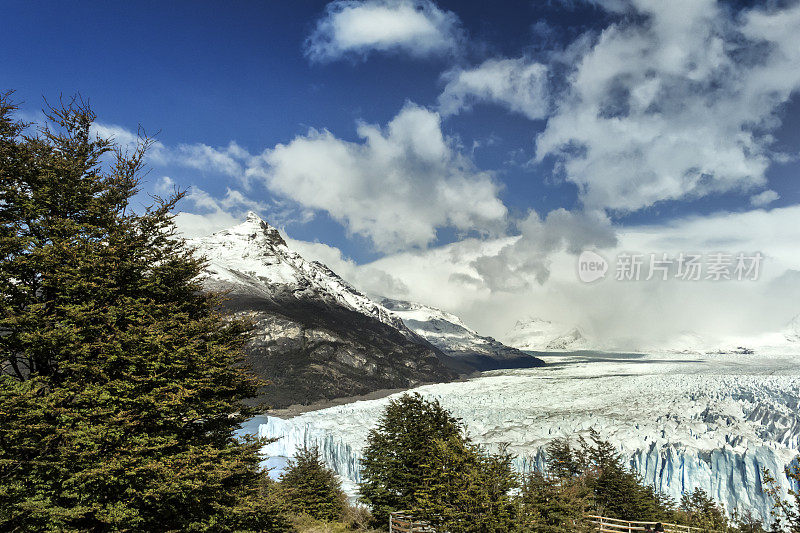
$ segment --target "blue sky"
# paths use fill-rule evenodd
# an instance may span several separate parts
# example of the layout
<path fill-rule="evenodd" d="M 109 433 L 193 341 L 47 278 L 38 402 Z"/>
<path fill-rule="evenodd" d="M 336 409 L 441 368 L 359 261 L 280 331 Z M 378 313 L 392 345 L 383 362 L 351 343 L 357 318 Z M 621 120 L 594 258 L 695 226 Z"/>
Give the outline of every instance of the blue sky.
<path fill-rule="evenodd" d="M 544 16 L 571 36 L 594 25 L 598 9 L 537 8 L 530 2 L 508 3 L 508 8 L 500 11 L 485 3 L 441 5 L 442 9 L 457 9 L 461 27 L 469 36 L 461 57 L 437 56 L 418 59 L 400 53 L 314 64 L 305 56 L 304 43 L 325 11 L 326 2 L 234 2 L 223 6 L 211 2 L 71 3 L 12 1 L 6 6 L 11 24 L 3 34 L 1 56 L 3 86 L 15 89 L 24 109 L 32 114 L 42 106 L 42 99 L 77 93 L 89 98 L 102 123 L 118 125 L 134 131 L 139 123 L 166 145 L 201 143 L 218 148 L 234 140 L 253 154 L 307 132 L 308 128 L 328 129 L 344 140 L 357 140 L 356 121 L 386 124 L 408 100 L 424 106 L 434 105 L 443 86 L 440 75 L 455 65 L 501 53 L 517 54 L 540 46 L 531 26 Z M 531 157 L 533 138 L 543 125 L 494 107 L 479 106 L 474 112 L 453 118 L 442 126 L 446 133 L 459 139 L 479 167 L 496 172 L 505 189 L 500 193 L 510 208 L 523 212 L 531 207 L 545 210 L 576 203 L 574 187 L 542 186 L 551 168 L 521 168 L 521 164 Z M 377 256 L 367 239 L 350 236 L 322 211 L 309 223 L 287 225 L 292 235 L 334 243 L 350 255 L 361 260 Z M 150 174 L 151 180 L 166 172 L 183 187 L 198 186 L 212 194 L 224 194 L 226 185 L 211 171 L 156 167 Z M 453 232 L 439 227 L 442 240 L 452 239 Z M 258 196 L 269 197 L 269 190 L 257 190 Z M 507 164 L 513 152 L 518 164 Z"/>
<path fill-rule="evenodd" d="M 434 2 L 430 0 L 348 0 L 329 2 L 46 2 L 6 0 L 0 43 L 0 87 L 16 90 L 23 116 L 36 119 L 43 99 L 78 93 L 89 99 L 98 115 L 98 132 L 128 143 L 139 125 L 158 137 L 144 191 L 159 193 L 173 185 L 190 190 L 181 222 L 189 235 L 220 229 L 254 210 L 298 241 L 326 243 L 348 264 L 363 265 L 407 253 L 422 254 L 463 242 L 513 240 L 510 251 L 471 264 L 482 291 L 510 290 L 517 278 L 534 287 L 547 281 L 552 254 L 619 247 L 621 236 L 640 227 L 670 228 L 694 217 L 711 220 L 758 211 L 784 213 L 800 202 L 797 182 L 800 145 L 800 56 L 796 36 L 800 28 L 800 6 L 794 1 L 722 2 L 711 0 L 571 0 L 487 2 Z"/>

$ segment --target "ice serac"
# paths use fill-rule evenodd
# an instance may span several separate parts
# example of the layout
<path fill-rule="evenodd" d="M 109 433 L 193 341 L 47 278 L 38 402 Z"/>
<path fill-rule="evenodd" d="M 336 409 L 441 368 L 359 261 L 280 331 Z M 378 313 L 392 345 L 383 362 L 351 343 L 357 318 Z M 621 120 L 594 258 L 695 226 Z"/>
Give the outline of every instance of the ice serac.
<path fill-rule="evenodd" d="M 390 299 L 383 299 L 381 304 L 401 319 L 408 328 L 453 358 L 464 363 L 477 370 L 490 370 L 504 368 L 525 368 L 543 366 L 543 361 L 519 350 L 505 345 L 491 337 L 482 336 L 465 325 L 459 317 L 436 308 L 416 303 Z"/>
<path fill-rule="evenodd" d="M 605 353 L 558 356 L 560 363 L 541 368 L 494 371 L 464 382 L 422 386 L 413 390 L 435 399 L 466 423 L 470 438 L 491 448 L 511 442 L 511 451 L 518 454 L 517 469 L 542 468 L 545 464 L 544 448 L 553 438 L 585 436 L 592 427 L 617 447 L 623 457 L 648 483 L 678 500 L 687 491 L 702 488 L 731 512 L 748 510 L 763 518 L 769 517 L 772 501 L 761 489 L 761 471 L 766 468 L 777 477 L 784 492 L 791 486 L 781 471 L 797 457 L 800 440 L 800 355 L 784 356 L 668 354 L 638 355 Z M 287 420 L 270 419 L 259 426 L 262 436 L 279 439 L 264 450 L 268 455 L 291 455 L 302 444 L 318 444 L 327 462 L 341 475 L 352 482 L 360 480 L 358 466 L 368 430 L 374 426 L 391 397 L 344 405 L 309 413 Z"/>
<path fill-rule="evenodd" d="M 270 381 L 261 398 L 275 407 L 362 394 L 381 389 L 408 388 L 427 382 L 449 381 L 458 375 L 456 362 L 408 329 L 398 317 L 354 288 L 323 264 L 306 260 L 288 247 L 278 230 L 252 212 L 242 224 L 189 242 L 208 261 L 204 283 L 207 289 L 228 292 L 224 306 L 234 314 L 250 319 L 255 325 L 253 338 L 245 348 L 248 361 L 257 373 Z"/>
<path fill-rule="evenodd" d="M 589 348 L 589 344 L 580 329 L 576 327 L 571 327 L 534 317 L 518 320 L 512 329 L 503 336 L 502 341 L 506 344 L 522 350 L 539 351 L 555 351 L 578 350 Z"/>

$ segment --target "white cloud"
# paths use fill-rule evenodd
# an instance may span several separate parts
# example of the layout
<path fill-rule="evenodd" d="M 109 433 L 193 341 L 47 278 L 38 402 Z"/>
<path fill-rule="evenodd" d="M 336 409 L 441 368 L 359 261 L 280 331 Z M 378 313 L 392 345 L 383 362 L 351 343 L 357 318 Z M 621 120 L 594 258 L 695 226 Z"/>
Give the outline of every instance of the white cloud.
<path fill-rule="evenodd" d="M 626 9 L 637 14 L 609 27 L 594 41 L 583 40 L 584 48 L 570 51 L 580 59 L 568 80 L 569 88 L 557 104 L 557 109 L 537 141 L 537 160 L 553 154 L 559 158 L 565 177 L 578 185 L 581 197 L 587 208 L 607 208 L 624 211 L 636 210 L 664 200 L 701 196 L 716 192 L 736 190 L 744 191 L 765 185 L 765 172 L 770 163 L 771 132 L 778 126 L 781 107 L 800 86 L 800 49 L 796 44 L 796 32 L 800 24 L 800 4 L 784 10 L 756 8 L 738 15 L 713 0 L 634 0 L 626 3 L 614 2 L 613 9 Z"/>
<path fill-rule="evenodd" d="M 395 297 L 402 297 L 408 294 L 409 289 L 402 281 L 382 270 L 367 266 L 358 265 L 351 259 L 343 256 L 342 251 L 333 246 L 318 242 L 299 241 L 291 238 L 284 231 L 283 235 L 289 247 L 308 260 L 320 262 L 351 283 L 365 293 L 378 299 L 389 294 Z"/>
<path fill-rule="evenodd" d="M 380 251 L 391 251 L 426 246 L 435 240 L 437 228 L 450 227 L 463 231 L 501 229 L 507 210 L 498 197 L 498 186 L 489 173 L 476 170 L 470 160 L 455 149 L 452 141 L 442 134 L 439 114 L 408 103 L 385 128 L 361 123 L 358 128 L 362 143 L 342 141 L 327 131 L 312 131 L 286 144 L 280 144 L 263 154 L 264 167 L 260 170 L 270 190 L 291 199 L 308 208 L 324 210 L 353 233 L 368 237 Z"/>
<path fill-rule="evenodd" d="M 576 254 L 585 249 L 606 248 L 615 246 L 617 242 L 615 231 L 606 215 L 601 212 L 570 212 L 564 209 L 558 209 L 549 213 L 543 221 L 536 212 L 531 211 L 528 216 L 516 225 L 521 234 L 517 240 L 504 246 L 497 254 L 480 256 L 472 261 L 471 265 L 485 285 L 492 291 L 514 291 L 527 288 L 532 277 L 541 285 L 550 277 L 551 256 L 555 253 L 565 250 L 571 254 Z"/>
<path fill-rule="evenodd" d="M 122 126 L 98 122 L 94 122 L 89 129 L 91 134 L 103 139 L 109 139 L 118 147 L 124 151 L 132 152 L 138 148 L 142 142 L 146 132 L 142 131 L 134 132 Z M 169 156 L 169 151 L 164 144 L 159 141 L 153 139 L 146 155 L 148 162 L 161 165 L 164 164 Z"/>
<path fill-rule="evenodd" d="M 156 183 L 154 186 L 154 191 L 158 194 L 163 196 L 175 190 L 177 186 L 175 182 L 171 177 L 167 176 L 162 176 Z"/>
<path fill-rule="evenodd" d="M 439 114 L 409 103 L 384 127 L 361 123 L 357 131 L 363 142 L 349 142 L 336 138 L 330 131 L 312 131 L 254 156 L 232 140 L 227 146 L 215 148 L 201 143 L 169 146 L 156 142 L 148 156 L 148 162 L 163 167 L 175 166 L 222 174 L 235 179 L 248 190 L 253 180 L 262 181 L 278 199 L 256 205 L 239 191 L 230 188 L 222 200 L 212 197 L 200 189 L 190 189 L 187 200 L 205 212 L 181 214 L 181 220 L 193 222 L 187 231 L 193 234 L 222 228 L 249 208 L 258 211 L 269 208 L 270 220 L 286 223 L 311 219 L 314 210 L 325 210 L 350 232 L 370 239 L 379 251 L 393 251 L 426 246 L 436 239 L 437 229 L 448 227 L 464 232 L 475 231 L 484 234 L 499 233 L 505 229 L 506 208 L 498 197 L 499 187 L 491 173 L 477 170 L 469 157 L 461 152 L 456 142 L 443 134 Z M 138 135 L 118 126 L 98 125 L 97 133 L 115 138 L 124 147 L 135 147 Z M 174 185 L 172 178 L 165 177 L 153 187 L 156 192 Z"/>
<path fill-rule="evenodd" d="M 243 221 L 248 211 L 253 211 L 261 214 L 273 225 L 280 227 L 291 222 L 307 222 L 313 218 L 313 213 L 306 210 L 299 210 L 294 206 L 281 201 L 255 201 L 238 190 L 227 188 L 225 195 L 220 199 L 197 187 L 188 188 L 184 203 L 178 205 L 180 211 L 175 220 L 177 228 L 182 235 L 188 238 L 204 236 L 240 223 Z M 156 186 L 156 191 L 172 187 L 173 183 L 170 177 L 163 177 Z"/>
<path fill-rule="evenodd" d="M 315 30 L 306 41 L 306 55 L 314 61 L 331 61 L 346 56 L 364 57 L 371 51 L 383 52 L 400 51 L 419 57 L 454 53 L 461 38 L 458 18 L 452 12 L 440 10 L 431 0 L 337 0 L 327 5 L 325 14 L 318 22 Z"/>
<path fill-rule="evenodd" d="M 215 148 L 201 143 L 189 144 L 181 144 L 171 151 L 170 155 L 162 164 L 174 164 L 203 171 L 209 170 L 221 173 L 231 177 L 243 178 L 245 170 L 244 166 L 251 155 L 234 141 L 231 141 L 227 147 Z"/>
<path fill-rule="evenodd" d="M 217 172 L 237 179 L 244 180 L 247 167 L 252 159 L 252 155 L 233 140 L 226 147 L 214 147 L 201 143 L 188 144 L 184 143 L 174 146 L 166 146 L 162 142 L 154 140 L 148 150 L 146 157 L 148 163 L 160 166 L 166 166 L 175 165 L 196 170 Z M 131 151 L 136 148 L 141 142 L 140 134 L 118 125 L 97 122 L 92 125 L 92 133 L 102 138 L 111 138 L 120 148 Z"/>
<path fill-rule="evenodd" d="M 518 236 L 487 240 L 468 239 L 428 250 L 390 255 L 358 268 L 377 269 L 400 281 L 409 291 L 397 296 L 439 307 L 456 314 L 481 333 L 500 337 L 522 316 L 536 316 L 562 323 L 580 326 L 599 341 L 627 348 L 674 340 L 689 329 L 709 338 L 724 338 L 778 330 L 800 311 L 798 278 L 785 273 L 800 270 L 797 221 L 800 217 L 800 207 L 795 207 L 679 219 L 666 224 L 646 225 L 618 229 L 616 246 L 602 249 L 600 253 L 613 262 L 609 278 L 614 277 L 613 260 L 620 251 L 676 254 L 680 252 L 761 252 L 765 257 L 759 281 L 693 282 L 676 280 L 648 282 L 622 282 L 611 279 L 590 284 L 580 283 L 576 270 L 576 257 L 565 245 L 548 257 L 549 279 L 543 286 L 536 282 L 537 270 L 515 269 L 518 283 L 514 290 L 491 290 L 490 284 L 502 282 L 502 269 L 495 280 L 487 279 L 487 271 L 481 272 L 479 259 L 498 257 L 512 250 L 518 256 L 507 263 L 524 265 L 526 249 L 537 260 L 538 247 L 513 246 L 523 238 Z M 537 221 L 531 220 L 530 234 L 537 235 L 539 225 L 560 226 L 554 221 Z M 566 234 L 581 237 L 577 221 Z M 580 240 L 574 240 L 575 247 L 580 247 Z"/>
<path fill-rule="evenodd" d="M 778 193 L 772 190 L 766 190 L 758 194 L 751 196 L 750 201 L 751 205 L 758 207 L 762 207 L 766 206 L 779 199 L 780 197 Z"/>
<path fill-rule="evenodd" d="M 445 115 L 452 115 L 471 108 L 473 104 L 482 101 L 500 104 L 512 111 L 520 113 L 532 119 L 540 119 L 545 117 L 548 111 L 548 70 L 545 65 L 522 58 L 516 59 L 491 59 L 474 68 L 466 70 L 459 69 L 448 72 L 444 76 L 448 83 L 439 97 L 440 111 Z"/>

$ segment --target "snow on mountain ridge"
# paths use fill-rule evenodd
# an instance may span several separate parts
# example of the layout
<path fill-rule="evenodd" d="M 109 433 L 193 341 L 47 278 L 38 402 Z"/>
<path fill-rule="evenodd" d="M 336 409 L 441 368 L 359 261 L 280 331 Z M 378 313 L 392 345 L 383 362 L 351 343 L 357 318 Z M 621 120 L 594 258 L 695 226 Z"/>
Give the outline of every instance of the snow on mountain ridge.
<path fill-rule="evenodd" d="M 788 323 L 784 330 L 784 336 L 786 340 L 793 343 L 796 342 L 800 342 L 800 314 L 798 314 Z"/>
<path fill-rule="evenodd" d="M 395 328 L 406 336 L 410 336 L 410 332 L 399 318 L 357 290 L 326 266 L 316 261 L 308 261 L 288 247 L 278 230 L 251 211 L 243 223 L 207 236 L 188 240 L 189 244 L 210 261 L 207 267 L 209 285 L 230 285 L 266 296 L 272 291 L 289 291 L 298 296 L 306 296 L 341 305 L 352 310 L 374 318 Z"/>
<path fill-rule="evenodd" d="M 536 317 L 529 317 L 517 321 L 512 329 L 503 336 L 502 341 L 506 344 L 522 350 L 541 351 L 560 350 L 558 351 L 578 350 L 588 348 L 588 342 L 579 328 L 573 328 Z"/>
<path fill-rule="evenodd" d="M 450 356 L 463 361 L 478 369 L 494 369 L 504 367 L 521 367 L 540 366 L 543 362 L 514 348 L 507 346 L 491 337 L 481 335 L 464 324 L 459 317 L 436 308 L 416 303 L 385 298 L 381 303 L 385 307 L 401 318 L 408 328 Z"/>

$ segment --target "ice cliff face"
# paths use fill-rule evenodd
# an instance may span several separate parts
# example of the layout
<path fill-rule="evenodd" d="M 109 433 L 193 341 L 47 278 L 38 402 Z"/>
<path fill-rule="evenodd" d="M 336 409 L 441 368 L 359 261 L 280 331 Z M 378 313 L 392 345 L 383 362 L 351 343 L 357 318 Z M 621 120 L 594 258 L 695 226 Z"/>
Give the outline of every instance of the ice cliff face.
<path fill-rule="evenodd" d="M 262 399 L 275 407 L 362 394 L 381 389 L 408 388 L 427 382 L 449 381 L 458 375 L 457 363 L 408 329 L 399 318 L 355 289 L 322 264 L 308 261 L 288 248 L 278 231 L 251 212 L 243 224 L 188 242 L 209 261 L 204 282 L 207 289 L 227 291 L 225 306 L 229 311 L 254 323 L 254 336 L 245 349 L 248 361 L 256 372 L 272 383 L 263 389 Z"/>
<path fill-rule="evenodd" d="M 585 349 L 590 346 L 581 331 L 575 327 L 569 327 L 538 318 L 525 318 L 517 321 L 513 328 L 503 336 L 503 342 L 520 350 L 539 351 L 560 351 Z"/>
<path fill-rule="evenodd" d="M 415 333 L 458 361 L 463 361 L 474 369 L 485 370 L 504 368 L 524 368 L 540 366 L 544 364 L 541 360 L 505 345 L 491 337 L 482 336 L 469 328 L 456 316 L 436 308 L 410 302 L 389 299 L 385 299 L 380 303 L 401 319 L 405 325 Z"/>
<path fill-rule="evenodd" d="M 575 438 L 593 428 L 617 447 L 624 458 L 648 483 L 677 499 L 685 492 L 700 486 L 729 510 L 749 510 L 766 519 L 772 504 L 761 488 L 761 472 L 764 467 L 777 474 L 784 491 L 790 486 L 781 472 L 797 455 L 800 444 L 800 367 L 797 356 L 772 357 L 715 355 L 701 357 L 675 354 L 642 356 L 618 354 L 572 354 L 548 359 L 556 364 L 542 368 L 491 372 L 465 382 L 423 386 L 414 390 L 428 397 L 434 397 L 467 424 L 469 436 L 491 448 L 508 441 L 518 457 L 516 465 L 520 470 L 545 466 L 544 447 L 555 437 Z M 318 444 L 327 462 L 348 481 L 359 481 L 358 464 L 368 431 L 374 426 L 389 398 L 334 407 L 285 420 L 273 418 L 253 422 L 261 435 L 280 439 L 263 450 L 271 456 L 291 455 L 303 444 Z"/>

